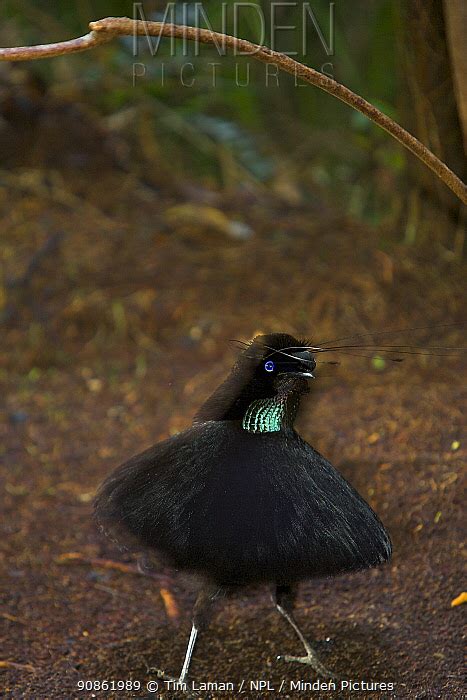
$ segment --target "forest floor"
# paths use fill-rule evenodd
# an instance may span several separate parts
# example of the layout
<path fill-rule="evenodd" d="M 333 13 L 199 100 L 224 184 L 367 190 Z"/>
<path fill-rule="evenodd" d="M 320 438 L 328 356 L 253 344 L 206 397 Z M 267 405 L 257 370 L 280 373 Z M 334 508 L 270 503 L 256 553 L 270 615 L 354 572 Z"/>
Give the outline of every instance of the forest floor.
<path fill-rule="evenodd" d="M 162 578 L 139 575 L 131 570 L 136 558 L 120 552 L 97 532 L 91 517 L 93 496 L 101 480 L 128 456 L 189 425 L 192 414 L 224 376 L 236 354 L 228 339 L 248 339 L 259 331 L 285 331 L 319 340 L 375 331 L 423 326 L 430 328 L 386 341 L 452 346 L 462 344 L 462 327 L 435 325 L 463 322 L 462 265 L 433 254 L 429 246 L 410 249 L 393 237 L 335 214 L 326 206 L 287 203 L 266 193 L 222 194 L 194 188 L 190 196 L 149 185 L 109 164 L 91 162 L 82 175 L 39 157 L 40 162 L 14 163 L 0 178 L 0 222 L 3 233 L 2 255 L 6 270 L 0 367 L 1 391 L 6 401 L 1 428 L 1 635 L 0 684 L 5 698 L 146 697 L 145 692 L 80 692 L 79 680 L 151 680 L 156 666 L 175 676 L 180 670 L 189 631 L 194 585 L 166 570 Z M 392 536 L 395 556 L 387 566 L 353 575 L 302 583 L 298 615 L 309 638 L 331 638 L 322 660 L 344 679 L 395 684 L 385 692 L 290 691 L 290 681 L 317 679 L 308 668 L 276 661 L 277 654 L 301 653 L 300 645 L 271 605 L 267 589 L 247 591 L 220 604 L 210 628 L 199 640 L 192 667 L 193 681 L 269 681 L 277 690 L 260 693 L 197 693 L 197 697 L 462 698 L 462 606 L 450 607 L 461 591 L 462 471 L 467 449 L 461 410 L 466 394 L 461 357 L 405 356 L 405 362 L 380 364 L 360 357 L 339 355 L 340 366 L 319 365 L 311 395 L 300 419 L 300 432 L 344 474 L 379 514 Z M 235 221 L 241 221 L 249 236 L 235 239 Z"/>

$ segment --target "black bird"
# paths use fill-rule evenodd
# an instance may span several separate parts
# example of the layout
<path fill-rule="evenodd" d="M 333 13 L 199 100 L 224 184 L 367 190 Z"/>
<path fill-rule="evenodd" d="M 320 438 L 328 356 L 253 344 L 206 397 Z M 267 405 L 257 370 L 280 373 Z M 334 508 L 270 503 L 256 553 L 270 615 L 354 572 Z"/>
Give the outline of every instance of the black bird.
<path fill-rule="evenodd" d="M 95 501 L 96 517 L 102 528 L 122 543 L 132 540 L 160 554 L 177 569 L 199 574 L 205 582 L 194 606 L 192 629 L 179 681 L 185 681 L 198 632 L 206 626 L 212 601 L 222 594 L 244 585 L 268 582 L 275 585 L 276 608 L 292 626 L 306 649 L 303 657 L 284 656 L 285 660 L 309 664 L 318 674 L 330 675 L 301 631 L 292 613 L 297 582 L 303 579 L 333 576 L 382 564 L 391 557 L 391 543 L 385 528 L 366 502 L 326 459 L 300 437 L 293 427 L 301 399 L 317 365 L 310 347 L 287 334 L 258 335 L 241 353 L 230 374 L 198 411 L 190 428 L 138 454 L 112 473 L 102 486 Z"/>

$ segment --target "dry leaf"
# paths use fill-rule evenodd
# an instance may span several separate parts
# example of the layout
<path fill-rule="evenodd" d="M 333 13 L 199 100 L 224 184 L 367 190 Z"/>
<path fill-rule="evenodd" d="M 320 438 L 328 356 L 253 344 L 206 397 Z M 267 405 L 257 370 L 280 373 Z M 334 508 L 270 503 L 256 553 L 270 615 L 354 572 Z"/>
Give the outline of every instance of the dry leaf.
<path fill-rule="evenodd" d="M 466 602 L 467 602 L 467 592 L 463 592 L 460 594 L 455 598 L 451 601 L 451 607 L 454 607 L 462 604 Z"/>
<path fill-rule="evenodd" d="M 165 588 L 160 588 L 160 594 L 164 604 L 167 615 L 170 619 L 178 619 L 180 613 L 175 599 L 170 591 Z"/>

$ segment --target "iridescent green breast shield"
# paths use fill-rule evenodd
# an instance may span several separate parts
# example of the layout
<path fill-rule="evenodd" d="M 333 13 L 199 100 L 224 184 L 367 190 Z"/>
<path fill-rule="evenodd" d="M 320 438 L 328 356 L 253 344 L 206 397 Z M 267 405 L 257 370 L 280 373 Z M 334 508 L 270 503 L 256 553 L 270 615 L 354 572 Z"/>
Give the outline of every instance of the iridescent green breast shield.
<path fill-rule="evenodd" d="M 276 432 L 288 425 L 292 425 L 298 408 L 298 399 L 292 399 L 283 397 L 279 398 L 275 398 L 259 399 L 252 402 L 248 407 L 242 421 L 242 427 L 249 432 L 256 433 Z"/>

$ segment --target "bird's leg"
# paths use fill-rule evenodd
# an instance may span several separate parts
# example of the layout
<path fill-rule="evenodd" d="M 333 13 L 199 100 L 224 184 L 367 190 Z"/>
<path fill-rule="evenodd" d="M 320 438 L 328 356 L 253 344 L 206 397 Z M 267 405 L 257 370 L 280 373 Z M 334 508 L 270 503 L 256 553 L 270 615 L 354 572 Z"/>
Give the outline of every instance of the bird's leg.
<path fill-rule="evenodd" d="M 184 660 L 180 675 L 178 679 L 167 675 L 164 671 L 157 669 L 158 677 L 170 682 L 176 685 L 176 690 L 180 692 L 187 692 L 183 685 L 187 678 L 194 649 L 199 632 L 207 627 L 212 613 L 213 601 L 224 593 L 224 589 L 209 586 L 205 586 L 199 593 L 193 609 L 192 626 L 189 638 Z M 184 697 L 192 697 L 189 695 L 184 695 Z"/>
<path fill-rule="evenodd" d="M 315 650 L 304 636 L 297 623 L 293 614 L 294 602 L 296 595 L 296 589 L 289 585 L 276 585 L 275 602 L 276 608 L 292 627 L 302 643 L 306 652 L 306 656 L 297 657 L 288 655 L 280 656 L 277 658 L 289 662 L 297 662 L 309 665 L 320 675 L 327 677 L 332 677 L 335 675 L 327 669 L 319 660 Z"/>
<path fill-rule="evenodd" d="M 201 630 L 206 628 L 209 622 L 212 609 L 212 602 L 222 594 L 223 589 L 209 587 L 205 587 L 199 593 L 193 609 L 192 627 L 182 668 L 179 679 L 180 684 L 186 681 L 189 669 L 193 652 L 198 634 Z"/>

